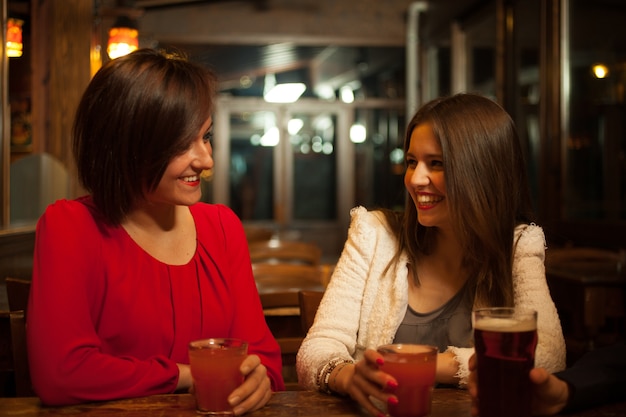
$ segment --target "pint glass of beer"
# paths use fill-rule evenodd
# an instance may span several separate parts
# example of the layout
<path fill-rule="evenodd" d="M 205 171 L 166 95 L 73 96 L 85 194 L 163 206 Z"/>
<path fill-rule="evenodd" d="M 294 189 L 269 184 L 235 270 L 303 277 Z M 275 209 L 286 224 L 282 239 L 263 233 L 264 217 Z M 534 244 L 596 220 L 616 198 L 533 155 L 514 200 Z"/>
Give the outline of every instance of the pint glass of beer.
<path fill-rule="evenodd" d="M 473 313 L 474 336 L 477 365 L 479 416 L 484 417 L 531 417 L 531 384 L 528 372 L 533 368 L 537 338 L 537 311 L 504 307 L 476 309 Z"/>

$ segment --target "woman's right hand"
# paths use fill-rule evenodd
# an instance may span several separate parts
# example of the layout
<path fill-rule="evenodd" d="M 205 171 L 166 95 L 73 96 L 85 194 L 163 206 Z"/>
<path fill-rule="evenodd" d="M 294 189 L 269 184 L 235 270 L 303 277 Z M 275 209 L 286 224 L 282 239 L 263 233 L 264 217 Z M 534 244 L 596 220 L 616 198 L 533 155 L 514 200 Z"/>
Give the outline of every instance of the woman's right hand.
<path fill-rule="evenodd" d="M 380 366 L 384 363 L 382 356 L 373 349 L 367 349 L 364 355 L 364 359 L 354 364 L 347 365 L 337 370 L 337 375 L 331 375 L 329 380 L 334 381 L 329 388 L 341 394 L 346 394 L 356 401 L 369 412 L 372 416 L 383 416 L 386 414 L 381 410 L 371 401 L 371 397 L 378 399 L 383 403 L 397 403 L 397 397 L 393 396 L 393 391 L 397 386 L 397 381 L 390 375 L 380 370 Z"/>
<path fill-rule="evenodd" d="M 234 414 L 237 416 L 262 408 L 270 400 L 272 393 L 270 378 L 267 373 L 267 368 L 262 364 L 258 355 L 251 354 L 247 356 L 241 365 L 240 370 L 244 378 L 243 384 L 238 387 L 229 395 L 228 400 L 229 404 L 233 407 Z"/>

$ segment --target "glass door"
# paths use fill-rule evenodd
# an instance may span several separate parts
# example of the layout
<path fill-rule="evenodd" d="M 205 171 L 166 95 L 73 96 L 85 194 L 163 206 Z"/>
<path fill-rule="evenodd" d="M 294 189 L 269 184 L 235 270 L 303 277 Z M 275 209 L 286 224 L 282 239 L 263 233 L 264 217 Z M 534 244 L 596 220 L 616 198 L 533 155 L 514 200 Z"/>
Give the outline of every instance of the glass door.
<path fill-rule="evenodd" d="M 203 200 L 227 205 L 232 208 L 245 224 L 257 225 L 271 228 L 282 237 L 323 243 L 332 253 L 338 253 L 344 241 L 349 219 L 349 213 L 354 203 L 354 189 L 353 148 L 347 133 L 352 119 L 349 108 L 313 100 L 284 105 L 266 103 L 262 99 L 221 97 L 214 118 L 214 151 L 215 167 L 212 181 L 206 187 Z"/>

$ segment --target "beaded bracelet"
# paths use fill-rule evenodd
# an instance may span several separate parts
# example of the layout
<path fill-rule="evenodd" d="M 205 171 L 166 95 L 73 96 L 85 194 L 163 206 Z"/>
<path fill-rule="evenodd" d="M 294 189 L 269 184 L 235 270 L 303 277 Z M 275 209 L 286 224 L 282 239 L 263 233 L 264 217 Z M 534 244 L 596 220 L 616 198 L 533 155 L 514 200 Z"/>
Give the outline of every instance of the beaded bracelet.
<path fill-rule="evenodd" d="M 319 387 L 320 391 L 330 394 L 334 393 L 329 386 L 329 382 L 330 376 L 335 368 L 339 365 L 344 365 L 349 363 L 353 363 L 353 361 L 348 360 L 341 358 L 335 358 L 328 362 L 322 369 L 318 374 L 317 383 Z"/>
<path fill-rule="evenodd" d="M 335 373 L 331 384 L 330 382 L 327 386 L 328 390 L 338 394 L 340 394 L 335 390 L 331 386 L 336 388 L 336 380 L 338 375 L 343 368 L 348 365 L 352 363 L 353 362 L 348 361 L 344 361 L 336 366 L 335 369 Z"/>

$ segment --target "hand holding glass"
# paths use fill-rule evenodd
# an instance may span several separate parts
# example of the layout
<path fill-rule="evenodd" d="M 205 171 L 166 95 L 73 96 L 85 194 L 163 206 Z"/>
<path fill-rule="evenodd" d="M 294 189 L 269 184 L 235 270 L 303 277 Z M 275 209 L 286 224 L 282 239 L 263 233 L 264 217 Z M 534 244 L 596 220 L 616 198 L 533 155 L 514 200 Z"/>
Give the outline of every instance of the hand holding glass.
<path fill-rule="evenodd" d="M 393 417 L 422 417 L 430 415 L 432 399 L 432 391 L 435 383 L 436 371 L 437 347 L 424 345 L 402 344 L 391 344 L 378 347 L 376 351 L 383 356 L 384 362 L 380 369 L 394 377 L 399 384 L 394 393 L 398 399 L 398 404 L 388 404 L 388 412 Z"/>
<path fill-rule="evenodd" d="M 238 339 L 218 338 L 193 341 L 189 345 L 189 352 L 190 366 L 194 387 L 194 392 L 196 400 L 196 410 L 199 414 L 212 415 L 233 415 L 232 408 L 228 402 L 228 397 L 243 381 L 243 377 L 239 369 L 247 354 L 247 342 Z"/>
<path fill-rule="evenodd" d="M 502 307 L 481 309 L 473 311 L 473 319 L 477 366 L 479 416 L 484 417 L 531 417 L 531 382 L 528 374 L 534 366 L 535 351 L 537 343 L 537 311 Z"/>

